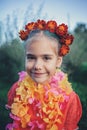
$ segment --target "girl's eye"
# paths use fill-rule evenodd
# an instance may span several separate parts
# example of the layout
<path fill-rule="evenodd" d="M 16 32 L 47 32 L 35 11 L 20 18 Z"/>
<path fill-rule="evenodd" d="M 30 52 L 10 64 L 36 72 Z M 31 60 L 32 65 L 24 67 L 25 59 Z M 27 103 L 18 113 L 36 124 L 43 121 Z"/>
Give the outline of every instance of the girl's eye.
<path fill-rule="evenodd" d="M 51 60 L 51 57 L 47 56 L 46 57 L 45 55 L 44 60 Z"/>
<path fill-rule="evenodd" d="M 35 58 L 35 57 L 31 55 L 27 55 L 27 59 L 30 60 L 34 60 Z"/>

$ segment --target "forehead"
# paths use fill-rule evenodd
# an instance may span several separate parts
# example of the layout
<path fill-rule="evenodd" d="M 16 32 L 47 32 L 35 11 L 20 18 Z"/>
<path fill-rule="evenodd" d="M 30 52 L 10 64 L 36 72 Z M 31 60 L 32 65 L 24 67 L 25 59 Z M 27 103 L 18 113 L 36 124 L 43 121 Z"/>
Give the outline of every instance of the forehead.
<path fill-rule="evenodd" d="M 26 47 L 26 51 L 31 52 L 31 51 L 35 51 L 36 52 L 37 51 L 39 53 L 48 53 L 50 50 L 50 52 L 54 52 L 57 53 L 58 51 L 58 42 L 55 38 L 51 38 L 43 35 L 44 34 L 39 34 L 37 35 L 36 35 L 30 38 L 27 42 Z"/>

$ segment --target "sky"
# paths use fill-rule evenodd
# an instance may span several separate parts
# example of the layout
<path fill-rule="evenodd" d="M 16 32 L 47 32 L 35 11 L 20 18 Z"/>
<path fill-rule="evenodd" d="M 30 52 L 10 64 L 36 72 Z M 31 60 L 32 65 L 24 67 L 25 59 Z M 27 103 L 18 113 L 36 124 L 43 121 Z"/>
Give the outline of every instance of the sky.
<path fill-rule="evenodd" d="M 29 7 L 29 5 L 33 6 L 33 10 L 34 12 L 37 11 L 38 7 L 40 7 L 41 3 L 45 4 L 43 5 L 42 18 L 45 14 L 47 16 L 48 20 L 54 19 L 55 20 L 60 24 L 60 23 L 64 23 L 69 25 L 71 29 L 75 28 L 76 24 L 79 23 L 86 23 L 87 25 L 87 14 L 86 16 L 87 10 L 87 0 L 0 0 L 0 21 L 5 21 L 6 16 L 9 14 L 10 15 L 12 15 L 15 10 L 17 14 L 21 21 L 23 21 L 22 17 L 20 17 L 24 14 L 25 10 Z"/>

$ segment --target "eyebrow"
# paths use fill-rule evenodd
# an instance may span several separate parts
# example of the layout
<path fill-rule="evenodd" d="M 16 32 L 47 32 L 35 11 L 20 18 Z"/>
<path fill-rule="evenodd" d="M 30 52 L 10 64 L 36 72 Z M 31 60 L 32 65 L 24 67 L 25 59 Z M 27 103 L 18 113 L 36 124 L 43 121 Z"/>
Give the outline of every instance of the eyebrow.
<path fill-rule="evenodd" d="M 35 55 L 31 54 L 26 54 L 26 57 L 37 57 Z"/>
<path fill-rule="evenodd" d="M 44 56 L 53 57 L 53 55 L 51 54 L 44 54 L 39 56 Z M 32 56 L 36 57 L 36 55 L 29 53 L 27 53 L 26 56 Z"/>
<path fill-rule="evenodd" d="M 35 56 L 35 55 L 27 53 L 26 55 L 29 56 Z"/>

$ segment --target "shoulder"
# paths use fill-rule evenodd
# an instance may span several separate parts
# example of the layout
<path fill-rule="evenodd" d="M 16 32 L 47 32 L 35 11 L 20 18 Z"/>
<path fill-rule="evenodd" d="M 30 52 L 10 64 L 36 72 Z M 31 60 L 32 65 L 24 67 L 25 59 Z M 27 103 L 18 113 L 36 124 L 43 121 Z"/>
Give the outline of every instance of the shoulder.
<path fill-rule="evenodd" d="M 82 107 L 79 96 L 73 91 L 74 92 L 71 92 L 68 104 L 67 103 L 67 108 L 65 116 L 65 128 L 73 128 L 70 130 L 76 129 L 74 128 L 78 128 L 78 123 L 82 115 Z"/>
<path fill-rule="evenodd" d="M 7 96 L 8 98 L 8 105 L 10 106 L 12 103 L 16 93 L 16 89 L 18 86 L 18 82 L 15 82 L 12 86 L 8 92 Z"/>
<path fill-rule="evenodd" d="M 70 98 L 68 104 L 68 109 L 70 109 L 72 113 L 77 113 L 77 115 L 81 114 L 82 112 L 82 107 L 80 99 L 78 95 L 73 91 L 72 92 L 70 95 Z"/>
<path fill-rule="evenodd" d="M 73 91 L 72 91 L 70 95 L 69 104 L 70 105 L 74 107 L 80 107 L 81 109 L 81 102 L 79 97 L 78 94 Z"/>

